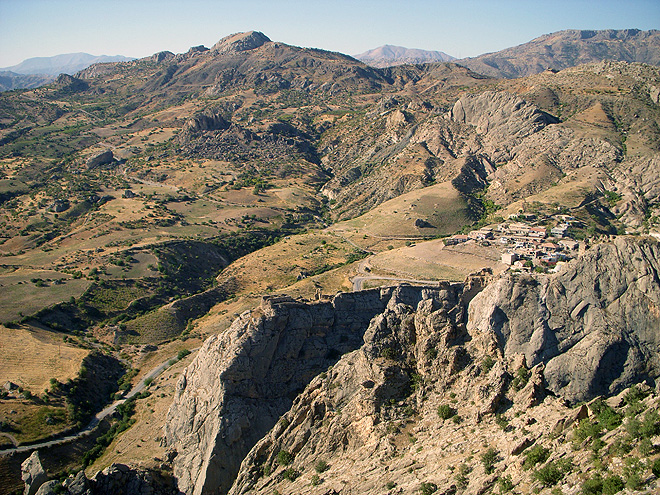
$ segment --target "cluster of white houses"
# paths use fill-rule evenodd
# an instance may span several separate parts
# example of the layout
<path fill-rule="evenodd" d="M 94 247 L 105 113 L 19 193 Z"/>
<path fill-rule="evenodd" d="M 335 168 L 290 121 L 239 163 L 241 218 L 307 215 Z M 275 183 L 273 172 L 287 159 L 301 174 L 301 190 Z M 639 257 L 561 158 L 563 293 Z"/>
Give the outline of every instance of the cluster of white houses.
<path fill-rule="evenodd" d="M 523 268 L 526 261 L 532 261 L 532 265 L 541 263 L 552 266 L 561 261 L 565 261 L 572 258 L 578 248 L 578 242 L 569 237 L 569 223 L 576 221 L 571 217 L 562 215 L 557 226 L 551 228 L 549 235 L 546 227 L 532 226 L 522 222 L 503 223 L 474 230 L 465 235 L 455 235 L 445 240 L 446 245 L 455 245 L 472 240 L 479 242 L 500 245 L 503 249 L 501 261 L 506 264 Z"/>

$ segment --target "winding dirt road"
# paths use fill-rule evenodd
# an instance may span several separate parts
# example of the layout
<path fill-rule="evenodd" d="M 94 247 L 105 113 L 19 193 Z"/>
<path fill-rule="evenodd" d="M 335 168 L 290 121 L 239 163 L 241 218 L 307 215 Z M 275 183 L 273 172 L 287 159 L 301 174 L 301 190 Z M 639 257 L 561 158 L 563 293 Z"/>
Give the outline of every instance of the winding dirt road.
<path fill-rule="evenodd" d="M 175 355 L 162 363 L 148 372 L 138 384 L 126 394 L 124 398 L 117 400 L 95 415 L 95 416 L 85 428 L 73 434 L 47 441 L 10 448 L 0 449 L 0 455 L 23 452 L 30 452 L 37 449 L 49 447 L 70 442 L 92 433 L 102 420 L 115 412 L 118 406 L 140 393 L 148 386 L 147 382 L 151 383 L 151 381 L 169 367 L 172 360 L 177 360 L 177 356 Z M 191 353 L 197 351 L 199 348 L 191 349 Z M 16 446 L 16 439 L 12 437 Z M 5 436 L 11 436 L 7 434 L 2 434 Z"/>

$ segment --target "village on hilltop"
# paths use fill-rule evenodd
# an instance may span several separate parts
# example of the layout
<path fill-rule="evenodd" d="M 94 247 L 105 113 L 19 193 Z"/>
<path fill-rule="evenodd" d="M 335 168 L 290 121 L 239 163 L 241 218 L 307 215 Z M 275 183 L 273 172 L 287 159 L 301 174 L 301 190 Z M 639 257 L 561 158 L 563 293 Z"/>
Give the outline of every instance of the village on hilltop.
<path fill-rule="evenodd" d="M 571 227 L 582 228 L 584 223 L 569 215 L 560 214 L 544 219 L 553 221 L 556 225 L 550 228 L 539 225 L 536 214 L 526 214 L 522 213 L 509 215 L 507 221 L 498 224 L 488 225 L 464 234 L 453 235 L 445 240 L 446 245 L 456 245 L 470 241 L 481 243 L 484 247 L 493 245 L 502 247 L 501 261 L 515 270 L 526 271 L 558 271 L 564 263 L 576 256 L 584 244 L 573 238 Z"/>

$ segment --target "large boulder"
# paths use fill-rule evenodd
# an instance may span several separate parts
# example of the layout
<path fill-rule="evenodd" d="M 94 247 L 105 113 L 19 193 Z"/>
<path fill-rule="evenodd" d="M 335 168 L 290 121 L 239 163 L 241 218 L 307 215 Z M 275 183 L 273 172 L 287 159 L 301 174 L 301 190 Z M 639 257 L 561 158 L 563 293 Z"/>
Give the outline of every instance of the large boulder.
<path fill-rule="evenodd" d="M 87 169 L 90 170 L 100 166 L 111 164 L 114 160 L 114 156 L 112 150 L 106 150 L 91 157 L 87 160 L 86 165 Z"/>
<path fill-rule="evenodd" d="M 34 451 L 21 465 L 22 479 L 25 485 L 24 495 L 35 495 L 41 486 L 48 481 L 48 477 L 41 463 L 38 451 Z"/>

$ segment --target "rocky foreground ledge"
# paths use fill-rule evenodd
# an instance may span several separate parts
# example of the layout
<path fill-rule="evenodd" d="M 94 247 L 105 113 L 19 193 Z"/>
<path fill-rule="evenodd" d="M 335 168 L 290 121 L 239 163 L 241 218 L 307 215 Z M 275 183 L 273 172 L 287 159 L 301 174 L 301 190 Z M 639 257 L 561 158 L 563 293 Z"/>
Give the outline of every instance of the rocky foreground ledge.
<path fill-rule="evenodd" d="M 646 382 L 653 387 L 660 372 L 660 248 L 654 240 L 622 238 L 596 246 L 557 275 L 505 274 L 493 280 L 486 272 L 468 279 L 465 284 L 449 284 L 434 288 L 404 286 L 336 295 L 330 302 L 302 303 L 284 298 L 265 298 L 260 308 L 240 316 L 224 334 L 210 338 L 180 379 L 165 429 L 165 441 L 176 453 L 173 470 L 183 493 L 349 493 L 384 493 L 384 477 L 392 478 L 392 493 L 413 493 L 420 488 L 422 471 L 435 488 L 444 486 L 446 494 L 458 489 L 452 470 L 459 466 L 449 453 L 476 461 L 480 451 L 490 448 L 516 456 L 544 436 L 541 426 L 536 439 L 524 425 L 512 436 L 490 434 L 495 418 L 525 418 L 546 428 L 576 423 L 571 405 L 600 396 L 612 397 L 636 383 Z M 476 492 L 499 477 L 485 468 Z M 460 419 L 450 425 L 438 418 L 440 405 L 444 413 Z M 506 464 L 499 476 L 518 476 Z M 333 469 L 321 464 L 315 478 L 309 471 L 321 460 Z M 530 472 L 517 481 L 534 484 Z M 577 475 L 572 486 L 579 487 L 584 478 Z"/>

